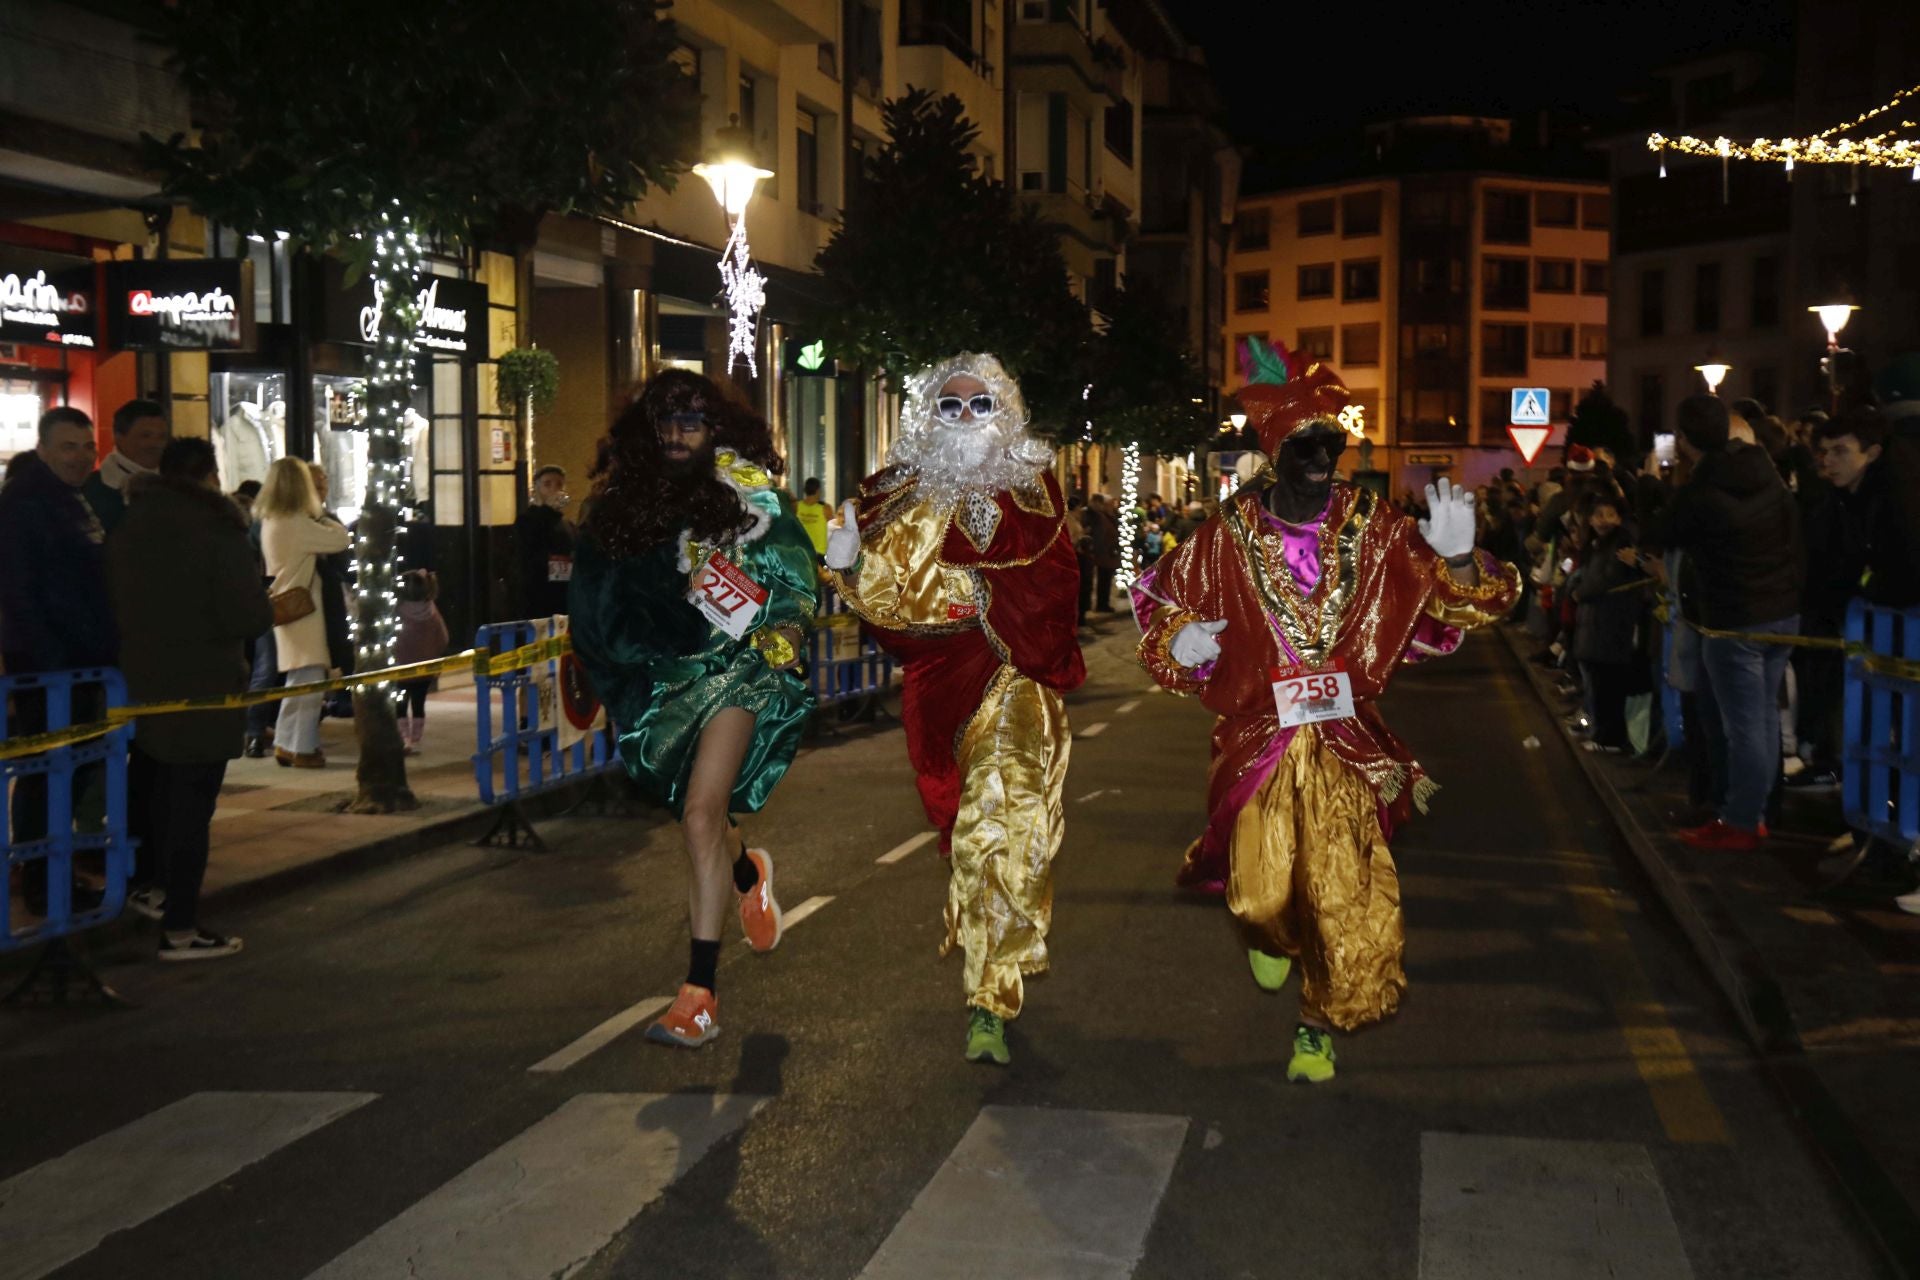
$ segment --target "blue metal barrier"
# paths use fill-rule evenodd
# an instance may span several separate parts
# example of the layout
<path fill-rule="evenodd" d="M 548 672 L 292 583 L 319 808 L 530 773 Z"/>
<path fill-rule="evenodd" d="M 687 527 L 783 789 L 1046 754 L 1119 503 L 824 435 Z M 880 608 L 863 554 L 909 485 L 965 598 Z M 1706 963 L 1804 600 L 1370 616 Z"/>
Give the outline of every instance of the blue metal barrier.
<path fill-rule="evenodd" d="M 557 706 L 552 727 L 541 727 L 540 672 L 549 664 L 544 661 L 531 668 L 523 668 L 496 676 L 476 675 L 475 688 L 477 750 L 472 758 L 480 800 L 487 805 L 515 802 L 585 776 L 607 771 L 619 764 L 608 727 L 594 730 L 564 749 L 560 743 Z M 475 648 L 504 653 L 551 637 L 556 631 L 551 619 L 487 624 L 476 631 Z M 500 785 L 496 789 L 495 770 L 500 769 Z"/>
<path fill-rule="evenodd" d="M 1844 689 L 1842 797 L 1847 819 L 1855 828 L 1907 848 L 1920 838 L 1920 680 L 1868 670 L 1863 657 L 1848 658 Z M 1856 600 L 1847 613 L 1846 640 L 1881 656 L 1920 662 L 1920 609 L 1903 611 L 1874 607 Z"/>
<path fill-rule="evenodd" d="M 127 750 L 134 729 L 129 722 L 99 738 L 0 763 L 0 850 L 4 850 L 8 895 L 0 920 L 0 953 L 56 940 L 115 918 L 124 906 L 134 850 L 127 823 Z M 0 739 L 59 730 L 104 719 L 107 707 L 127 705 L 126 687 L 120 672 L 109 667 L 43 673 L 0 675 Z M 99 854 L 105 883 L 101 902 L 78 911 L 73 901 L 75 858 Z M 35 882 L 44 874 L 46 904 L 43 918 L 15 920 L 11 890 L 14 869 Z"/>
<path fill-rule="evenodd" d="M 893 660 L 878 645 L 863 636 L 844 602 L 831 587 L 822 585 L 819 617 L 851 620 L 853 625 L 830 623 L 815 626 L 810 639 L 808 678 L 818 706 L 830 706 L 888 690 L 892 682 Z"/>

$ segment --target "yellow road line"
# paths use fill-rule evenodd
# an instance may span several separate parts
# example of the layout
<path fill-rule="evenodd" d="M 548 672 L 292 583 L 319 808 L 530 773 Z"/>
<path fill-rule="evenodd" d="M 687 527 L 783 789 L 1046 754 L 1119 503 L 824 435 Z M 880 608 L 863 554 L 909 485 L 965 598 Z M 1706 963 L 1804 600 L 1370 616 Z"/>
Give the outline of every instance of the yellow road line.
<path fill-rule="evenodd" d="M 1623 924 L 1614 894 L 1603 884 L 1595 858 L 1580 852 L 1580 840 L 1563 806 L 1549 803 L 1542 806 L 1550 836 L 1548 847 L 1563 851 L 1554 861 L 1574 895 L 1578 917 L 1596 949 L 1613 1011 L 1632 1059 L 1670 1141 L 1685 1144 L 1730 1145 L 1727 1125 L 1643 968 Z M 1536 797 L 1551 798 L 1555 783 L 1539 752 L 1523 752 L 1528 787 Z M 1532 731 L 1521 715 L 1517 697 L 1505 698 L 1507 717 L 1516 735 Z"/>

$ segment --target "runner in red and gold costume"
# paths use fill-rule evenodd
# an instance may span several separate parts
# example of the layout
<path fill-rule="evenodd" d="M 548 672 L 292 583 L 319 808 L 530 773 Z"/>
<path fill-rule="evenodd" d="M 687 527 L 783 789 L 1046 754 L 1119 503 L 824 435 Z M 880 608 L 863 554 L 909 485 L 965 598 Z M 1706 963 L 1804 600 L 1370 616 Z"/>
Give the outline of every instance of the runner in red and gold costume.
<path fill-rule="evenodd" d="M 1188 849 L 1180 883 L 1223 891 L 1246 936 L 1256 982 L 1277 991 L 1297 958 L 1302 971 L 1300 1016 L 1287 1078 L 1319 1082 L 1334 1075 L 1331 1029 L 1351 1030 L 1393 1014 L 1405 988 L 1400 890 L 1387 838 L 1435 788 L 1373 706 L 1400 665 L 1452 652 L 1466 629 L 1494 622 L 1514 604 L 1521 583 L 1515 570 L 1474 549 L 1473 495 L 1442 480 L 1426 490 L 1432 516 L 1418 526 L 1364 489 L 1334 480 L 1336 459 L 1361 425 L 1344 384 L 1330 368 L 1260 344 L 1243 349 L 1242 361 L 1255 381 L 1236 394 L 1272 463 L 1139 582 L 1134 593 L 1142 660 L 1157 683 L 1176 693 L 1195 694 L 1216 714 L 1205 833 Z"/>
<path fill-rule="evenodd" d="M 952 861 L 942 954 L 961 947 L 969 1018 L 966 1058 L 1004 1065 L 1010 1060 L 1003 1024 L 1021 1011 L 1024 975 L 1046 970 L 1052 899 L 1051 864 L 1064 834 L 1062 796 L 1071 740 L 1061 694 L 1080 685 L 1086 675 L 1076 636 L 1078 562 L 1063 525 L 1065 502 L 1048 466 L 1052 452 L 1029 432 L 1019 387 L 992 356 L 967 353 L 923 371 L 911 381 L 889 466 L 868 479 L 829 532 L 826 562 L 842 596 L 874 638 L 905 664 L 902 715 L 921 800 Z"/>

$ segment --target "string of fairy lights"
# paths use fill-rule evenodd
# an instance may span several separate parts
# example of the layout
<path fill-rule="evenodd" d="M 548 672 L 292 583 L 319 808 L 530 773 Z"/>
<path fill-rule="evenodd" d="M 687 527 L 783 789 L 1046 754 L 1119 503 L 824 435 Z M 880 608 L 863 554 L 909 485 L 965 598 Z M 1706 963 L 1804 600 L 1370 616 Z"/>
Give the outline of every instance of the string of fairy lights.
<path fill-rule="evenodd" d="M 1914 181 L 1920 181 L 1920 136 L 1902 133 L 1920 128 L 1912 118 L 1889 119 L 1878 131 L 1861 137 L 1848 136 L 1880 117 L 1888 117 L 1920 95 L 1920 84 L 1904 89 L 1879 106 L 1807 137 L 1757 138 L 1749 142 L 1737 142 L 1723 135 L 1709 140 L 1689 135 L 1670 137 L 1656 132 L 1647 137 L 1648 148 L 1661 154 L 1661 176 L 1665 176 L 1666 152 L 1722 159 L 1723 164 L 1733 159 L 1783 164 L 1789 173 L 1799 164 L 1840 164 L 1911 169 Z"/>

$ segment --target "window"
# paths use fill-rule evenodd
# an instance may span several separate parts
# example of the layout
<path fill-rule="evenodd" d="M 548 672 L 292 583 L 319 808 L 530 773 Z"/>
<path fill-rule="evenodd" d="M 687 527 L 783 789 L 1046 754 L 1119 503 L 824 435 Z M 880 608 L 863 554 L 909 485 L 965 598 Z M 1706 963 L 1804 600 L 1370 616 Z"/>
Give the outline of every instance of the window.
<path fill-rule="evenodd" d="M 1297 350 L 1318 360 L 1329 361 L 1333 360 L 1334 331 L 1332 327 L 1301 328 L 1297 332 Z"/>
<path fill-rule="evenodd" d="M 1663 376 L 1658 373 L 1643 373 L 1639 376 L 1638 391 L 1638 428 L 1644 440 L 1662 432 L 1664 420 L 1663 413 L 1665 397 Z"/>
<path fill-rule="evenodd" d="M 1694 331 L 1698 333 L 1715 333 L 1720 327 L 1721 268 L 1719 262 L 1697 264 L 1696 269 L 1693 322 Z"/>
<path fill-rule="evenodd" d="M 819 164 L 818 119 L 814 113 L 802 108 L 796 110 L 796 198 L 799 208 L 803 211 L 816 214 L 820 213 L 819 192 Z"/>
<path fill-rule="evenodd" d="M 1572 260 L 1540 259 L 1535 261 L 1535 289 L 1542 293 L 1570 294 L 1574 292 L 1575 264 Z"/>
<path fill-rule="evenodd" d="M 1235 249 L 1243 251 L 1259 251 L 1268 249 L 1270 244 L 1271 209 L 1265 208 L 1248 208 L 1237 211 L 1234 227 Z"/>
<path fill-rule="evenodd" d="M 1483 288 L 1482 307 L 1491 310 L 1526 310 L 1529 305 L 1529 264 L 1526 258 L 1505 258 L 1489 256 L 1483 259 Z"/>
<path fill-rule="evenodd" d="M 1573 393 L 1569 388 L 1549 391 L 1549 418 L 1552 423 L 1566 423 L 1571 421 L 1573 402 Z"/>
<path fill-rule="evenodd" d="M 1528 366 L 1528 328 L 1527 324 L 1485 323 L 1482 327 L 1481 375 L 1486 376 L 1526 375 Z"/>
<path fill-rule="evenodd" d="M 1582 359 L 1604 359 L 1608 352 L 1608 331 L 1605 325 L 1583 325 L 1579 329 L 1579 354 Z"/>
<path fill-rule="evenodd" d="M 1298 267 L 1297 288 L 1297 298 L 1303 300 L 1333 297 L 1333 264 L 1326 263 Z"/>
<path fill-rule="evenodd" d="M 1433 324 L 1403 324 L 1401 332 L 1401 355 L 1403 359 L 1414 359 L 1420 357 L 1436 357 L 1457 358 L 1464 352 L 1464 328 L 1459 325 Z"/>
<path fill-rule="evenodd" d="M 1483 387 L 1479 392 L 1479 421 L 1482 438 L 1490 440 L 1499 438 L 1509 422 L 1511 403 L 1507 388 Z"/>
<path fill-rule="evenodd" d="M 1494 189 L 1486 192 L 1483 214 L 1483 237 L 1488 243 L 1522 245 L 1530 244 L 1530 203 L 1528 193 L 1521 191 L 1505 191 Z"/>
<path fill-rule="evenodd" d="M 1652 268 L 1642 270 L 1640 277 L 1640 337 L 1656 337 L 1664 334 L 1665 301 L 1665 273 L 1663 269 Z"/>
<path fill-rule="evenodd" d="M 1269 305 L 1269 273 L 1265 271 L 1238 273 L 1235 278 L 1235 308 L 1236 312 L 1265 311 Z"/>
<path fill-rule="evenodd" d="M 1465 265 L 1459 258 L 1413 258 L 1409 264 L 1413 291 L 1419 294 L 1433 296 L 1456 295 L 1464 291 Z"/>
<path fill-rule="evenodd" d="M 938 45 L 946 48 L 962 61 L 971 65 L 976 60 L 973 45 L 973 0 L 902 0 L 900 7 L 900 45 Z"/>
<path fill-rule="evenodd" d="M 1566 192 L 1541 191 L 1534 194 L 1534 211 L 1536 225 L 1544 227 L 1575 227 L 1578 210 L 1578 198 L 1574 193 Z"/>
<path fill-rule="evenodd" d="M 1380 393 L 1375 390 L 1349 390 L 1348 395 L 1349 403 L 1357 407 L 1364 427 L 1370 432 L 1378 430 L 1382 425 L 1379 418 L 1379 407 Z"/>
<path fill-rule="evenodd" d="M 1609 263 L 1602 261 L 1582 261 L 1581 266 L 1580 293 L 1587 295 L 1606 295 L 1609 289 Z"/>
<path fill-rule="evenodd" d="M 1354 367 L 1371 367 L 1380 365 L 1380 327 L 1378 323 L 1342 325 L 1341 340 L 1341 364 L 1343 368 Z"/>
<path fill-rule="evenodd" d="M 1329 234 L 1334 232 L 1335 202 L 1330 198 L 1302 201 L 1298 207 L 1298 235 L 1302 237 Z"/>
<path fill-rule="evenodd" d="M 1374 301 L 1380 298 L 1380 265 L 1377 259 L 1346 262 L 1342 264 L 1342 298 L 1343 302 Z"/>
<path fill-rule="evenodd" d="M 1407 218 L 1416 225 L 1442 225 L 1461 226 L 1467 222 L 1463 193 L 1456 188 L 1441 186 L 1423 186 L 1410 191 Z"/>
<path fill-rule="evenodd" d="M 1107 150 L 1129 167 L 1134 163 L 1134 109 L 1131 102 L 1123 98 L 1104 109 L 1104 141 Z"/>
<path fill-rule="evenodd" d="M 756 136 L 756 83 L 752 75 L 742 74 L 739 81 L 739 125 L 748 131 L 749 135 Z"/>
<path fill-rule="evenodd" d="M 1425 390 L 1403 389 L 1400 395 L 1400 438 L 1406 442 L 1435 443 L 1466 443 L 1465 394 L 1462 390 Z"/>
<path fill-rule="evenodd" d="M 1781 302 L 1781 259 L 1771 256 L 1761 256 L 1753 259 L 1753 266 L 1750 322 L 1754 328 L 1770 328 L 1780 324 Z M 1762 401 L 1770 405 L 1772 401 Z"/>
<path fill-rule="evenodd" d="M 1589 194 L 1581 197 L 1581 224 L 1584 230 L 1608 230 L 1610 225 L 1611 203 L 1611 194 Z"/>
<path fill-rule="evenodd" d="M 1768 364 L 1753 367 L 1749 376 L 1749 386 L 1752 398 L 1758 401 L 1771 412 L 1777 411 L 1779 390 L 1778 369 Z"/>
<path fill-rule="evenodd" d="M 1342 236 L 1352 238 L 1379 234 L 1381 227 L 1382 195 L 1378 190 L 1345 195 L 1341 199 Z"/>
<path fill-rule="evenodd" d="M 1533 353 L 1536 358 L 1564 359 L 1573 356 L 1574 328 L 1573 324 L 1555 323 L 1538 323 L 1533 326 Z"/>

